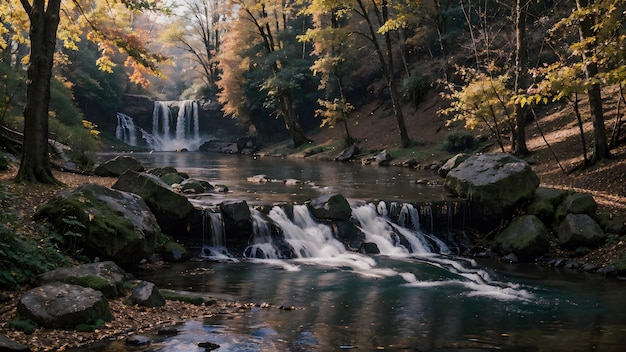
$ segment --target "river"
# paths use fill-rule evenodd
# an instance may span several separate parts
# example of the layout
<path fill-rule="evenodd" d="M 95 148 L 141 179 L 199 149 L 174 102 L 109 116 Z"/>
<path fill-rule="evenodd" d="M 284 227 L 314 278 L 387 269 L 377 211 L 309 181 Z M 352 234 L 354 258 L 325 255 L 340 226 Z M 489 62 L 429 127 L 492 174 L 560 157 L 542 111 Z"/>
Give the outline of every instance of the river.
<path fill-rule="evenodd" d="M 204 260 L 170 265 L 158 273 L 143 274 L 141 278 L 167 288 L 226 295 L 243 302 L 268 303 L 272 308 L 256 308 L 235 316 L 222 315 L 180 323 L 180 335 L 158 339 L 149 347 L 149 351 L 203 351 L 197 343 L 210 342 L 221 346 L 215 351 L 333 351 L 337 350 L 446 351 L 621 351 L 626 348 L 626 286 L 623 281 L 594 274 L 583 274 L 565 269 L 548 269 L 532 264 L 504 265 L 491 260 L 476 261 L 450 253 L 399 252 L 392 249 L 375 256 L 358 255 L 348 252 L 286 260 L 233 259 L 225 261 Z M 172 166 L 195 177 L 203 177 L 214 183 L 226 185 L 231 192 L 213 197 L 206 203 L 216 203 L 224 199 L 237 198 L 259 203 L 280 201 L 299 202 L 326 193 L 340 192 L 349 199 L 415 201 L 447 199 L 441 187 L 425 186 L 415 183 L 417 179 L 436 179 L 432 173 L 396 168 L 384 168 L 347 164 L 195 153 L 139 153 L 134 155 L 147 167 Z M 258 184 L 247 182 L 245 178 L 262 173 L 277 179 L 296 178 L 309 183 L 293 186 L 276 183 Z M 136 351 L 119 342 L 92 347 L 91 351 Z M 354 215 L 366 208 L 353 208 Z M 296 308 L 292 310 L 277 309 L 280 306 Z M 370 232 L 377 227 L 362 226 Z"/>

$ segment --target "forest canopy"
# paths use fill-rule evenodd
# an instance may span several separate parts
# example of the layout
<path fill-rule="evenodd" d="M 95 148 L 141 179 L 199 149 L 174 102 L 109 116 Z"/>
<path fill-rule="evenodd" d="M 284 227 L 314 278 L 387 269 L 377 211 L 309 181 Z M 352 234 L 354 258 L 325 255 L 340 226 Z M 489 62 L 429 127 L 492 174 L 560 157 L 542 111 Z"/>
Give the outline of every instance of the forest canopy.
<path fill-rule="evenodd" d="M 11 0 L 0 3 L 0 88 L 4 92 L 0 105 L 0 124 L 23 130 L 27 124 L 45 125 L 47 133 L 69 129 L 80 131 L 97 144 L 96 126 L 83 123 L 96 115 L 113 117 L 125 94 L 143 94 L 155 99 L 194 99 L 219 102 L 225 116 L 234 118 L 263 142 L 289 137 L 294 147 L 308 143 L 307 132 L 321 125 L 342 128 L 345 146 L 358 142 L 359 137 L 351 133 L 348 120 L 362 106 L 375 102 L 390 110 L 395 118 L 400 145 L 407 147 L 415 143 L 407 131 L 403 107 L 418 105 L 429 90 L 439 91 L 449 104 L 440 111 L 443 119 L 487 132 L 504 149 L 503 138 L 511 133 L 513 153 L 527 154 L 524 128 L 538 106 L 562 101 L 572 106 L 579 124 L 590 118 L 594 125 L 592 156 L 584 152 L 587 163 L 611 157 L 611 148 L 620 142 L 621 121 L 607 134 L 600 88 L 619 85 L 621 107 L 625 102 L 622 86 L 626 80 L 624 19 L 626 4 L 619 0 L 573 1 L 529 0 L 424 0 L 420 1 L 356 0 L 325 1 L 321 0 L 186 0 L 182 1 L 128 0 L 95 2 L 78 0 Z M 55 30 L 51 77 L 28 71 L 34 65 L 33 10 L 39 6 L 46 11 L 57 2 L 60 22 Z M 31 73 L 52 84 L 50 104 L 46 104 L 45 121 L 27 122 L 28 84 Z M 591 111 L 581 111 L 577 106 L 582 96 L 588 97 Z"/>

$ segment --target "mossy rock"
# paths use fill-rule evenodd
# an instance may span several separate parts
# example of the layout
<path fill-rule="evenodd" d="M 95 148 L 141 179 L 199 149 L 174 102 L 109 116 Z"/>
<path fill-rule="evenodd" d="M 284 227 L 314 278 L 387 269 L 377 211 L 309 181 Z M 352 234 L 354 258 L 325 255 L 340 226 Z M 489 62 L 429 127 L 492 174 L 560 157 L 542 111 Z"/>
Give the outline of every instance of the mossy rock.
<path fill-rule="evenodd" d="M 514 218 L 506 229 L 496 236 L 494 242 L 497 250 L 504 254 L 514 253 L 520 260 L 525 261 L 533 260 L 538 257 L 548 252 L 550 248 L 550 236 L 548 230 L 538 217 L 531 215 L 527 215 Z"/>
<path fill-rule="evenodd" d="M 72 190 L 62 192 L 40 207 L 35 215 L 35 219 L 40 220 L 45 219 L 53 226 L 54 230 L 63 235 L 67 245 L 77 250 L 84 249 L 83 254 L 91 257 L 114 261 L 119 264 L 136 264 L 152 255 L 156 245 L 156 238 L 160 230 L 155 218 L 146 204 L 141 198 L 133 194 L 119 191 L 95 184 L 87 184 Z"/>

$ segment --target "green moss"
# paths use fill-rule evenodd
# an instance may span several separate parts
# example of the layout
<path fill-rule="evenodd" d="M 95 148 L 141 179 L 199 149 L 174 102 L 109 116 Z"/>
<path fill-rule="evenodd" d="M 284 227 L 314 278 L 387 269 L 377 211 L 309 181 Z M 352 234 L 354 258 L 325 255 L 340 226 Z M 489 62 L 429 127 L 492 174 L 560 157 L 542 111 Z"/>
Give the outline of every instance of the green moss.
<path fill-rule="evenodd" d="M 89 323 L 85 323 L 77 325 L 75 330 L 79 332 L 91 332 L 98 329 L 104 324 L 104 320 L 100 319 L 97 319 L 93 324 Z"/>
<path fill-rule="evenodd" d="M 162 296 L 167 300 L 184 302 L 192 304 L 198 306 L 200 306 L 204 304 L 208 306 L 208 305 L 212 305 L 216 303 L 215 301 L 209 304 L 210 301 L 206 301 L 201 297 L 196 297 L 188 296 L 180 294 L 172 293 L 174 292 L 161 291 Z"/>
<path fill-rule="evenodd" d="M 32 334 L 37 328 L 37 324 L 31 320 L 23 320 L 18 318 L 18 319 L 13 320 L 9 323 L 9 327 L 23 332 L 26 334 Z"/>

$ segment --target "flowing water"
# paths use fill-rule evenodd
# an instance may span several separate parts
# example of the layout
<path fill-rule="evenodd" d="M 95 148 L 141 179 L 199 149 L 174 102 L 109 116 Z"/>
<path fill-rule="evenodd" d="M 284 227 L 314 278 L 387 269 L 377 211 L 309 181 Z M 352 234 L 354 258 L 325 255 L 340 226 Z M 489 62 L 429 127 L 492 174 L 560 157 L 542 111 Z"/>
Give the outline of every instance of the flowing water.
<path fill-rule="evenodd" d="M 333 351 L 337 350 L 448 351 L 620 351 L 626 348 L 626 286 L 620 280 L 553 269 L 545 269 L 531 264 L 503 265 L 491 261 L 479 262 L 458 256 L 454 243 L 423 230 L 416 209 L 409 204 L 397 203 L 398 221 L 390 221 L 388 202 L 355 202 L 351 203 L 353 217 L 369 243 L 375 243 L 381 254 L 368 256 L 351 251 L 333 237 L 330 226 L 316 222 L 305 206 L 294 205 L 292 218 L 280 207 L 273 207 L 267 216 L 253 210 L 254 235 L 249 247 L 235 258 L 222 247 L 224 233 L 216 214 L 209 212 L 203 260 L 170 265 L 157 273 L 142 274 L 141 278 L 166 288 L 210 293 L 264 306 L 234 315 L 221 315 L 180 323 L 180 335 L 158 339 L 148 349 L 152 351 L 202 351 L 198 343 L 209 342 L 219 345 L 218 351 Z M 192 175 L 225 184 L 234 191 L 223 198 L 250 196 L 260 203 L 293 199 L 297 201 L 328 192 L 340 192 L 352 200 L 390 199 L 407 201 L 422 197 L 444 197 L 438 187 L 424 187 L 412 184 L 410 180 L 433 176 L 403 169 L 270 159 L 264 160 L 196 153 L 178 154 L 157 153 L 135 155 L 147 166 L 173 166 Z M 245 181 L 247 176 L 264 173 L 273 178 L 298 178 L 312 181 L 314 185 L 266 187 Z M 269 234 L 269 220 L 279 227 L 295 255 L 293 260 L 282 260 Z M 92 351 L 121 351 L 132 350 L 121 343 L 93 346 Z"/>

